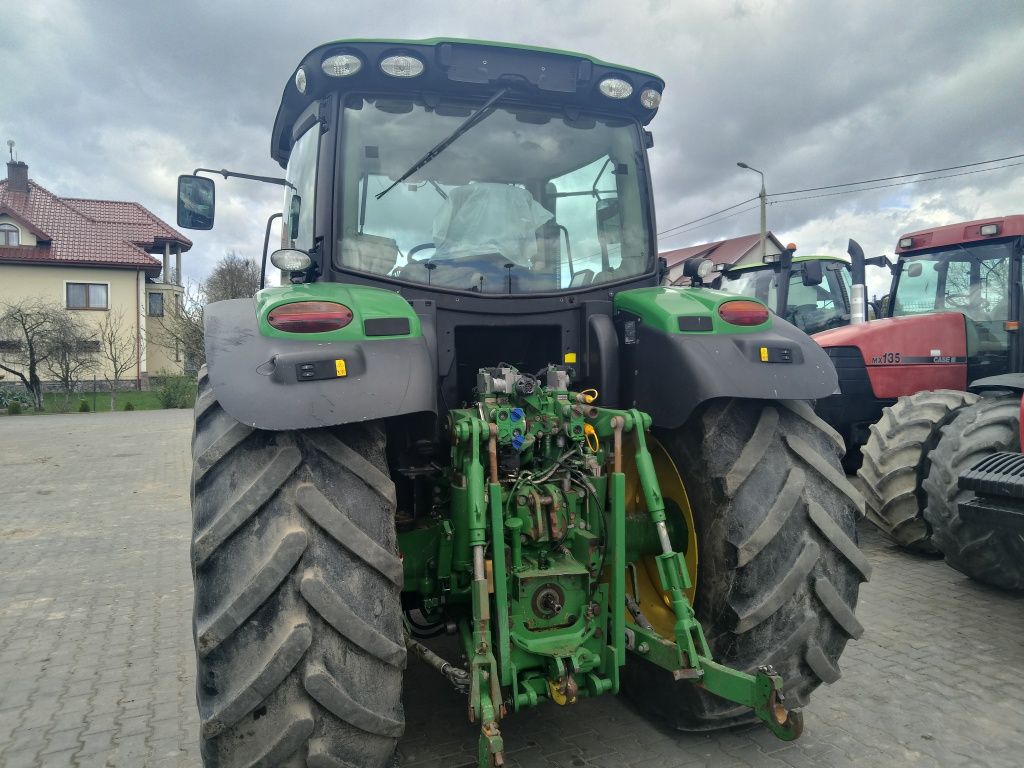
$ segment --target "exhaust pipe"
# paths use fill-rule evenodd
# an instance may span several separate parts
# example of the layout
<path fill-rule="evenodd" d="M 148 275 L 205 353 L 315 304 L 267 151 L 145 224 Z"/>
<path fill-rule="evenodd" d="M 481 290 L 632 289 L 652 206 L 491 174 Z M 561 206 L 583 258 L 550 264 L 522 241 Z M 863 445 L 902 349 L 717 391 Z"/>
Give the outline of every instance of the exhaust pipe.
<path fill-rule="evenodd" d="M 867 311 L 865 276 L 865 256 L 862 248 L 855 240 L 850 239 L 848 245 L 848 253 L 851 258 L 851 275 L 852 279 L 851 296 L 851 311 L 850 324 L 857 324 L 867 322 Z"/>

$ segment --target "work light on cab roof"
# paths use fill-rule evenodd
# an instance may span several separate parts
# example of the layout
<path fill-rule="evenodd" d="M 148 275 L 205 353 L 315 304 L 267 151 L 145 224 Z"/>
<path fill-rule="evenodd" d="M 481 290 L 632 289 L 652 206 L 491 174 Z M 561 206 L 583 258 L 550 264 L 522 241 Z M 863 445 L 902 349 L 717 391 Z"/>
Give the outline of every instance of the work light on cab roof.
<path fill-rule="evenodd" d="M 404 78 L 416 77 L 422 74 L 425 68 L 423 61 L 413 56 L 403 55 L 392 55 L 383 59 L 380 64 L 381 69 L 384 73 L 393 77 Z"/>
<path fill-rule="evenodd" d="M 606 78 L 600 82 L 599 87 L 602 93 L 610 98 L 617 99 L 624 99 L 632 95 L 633 89 L 629 82 L 619 78 Z"/>
<path fill-rule="evenodd" d="M 362 68 L 362 62 L 359 57 L 349 54 L 338 54 L 324 59 L 321 64 L 321 68 L 325 74 L 331 77 L 344 77 L 356 74 Z"/>

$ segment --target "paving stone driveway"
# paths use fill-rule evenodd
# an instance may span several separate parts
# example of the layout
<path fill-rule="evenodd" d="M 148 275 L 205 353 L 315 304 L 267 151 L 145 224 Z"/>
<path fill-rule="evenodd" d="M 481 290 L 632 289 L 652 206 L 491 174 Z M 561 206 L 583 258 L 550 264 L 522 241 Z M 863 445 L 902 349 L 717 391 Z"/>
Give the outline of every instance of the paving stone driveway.
<path fill-rule="evenodd" d="M 0 419 L 0 766 L 198 766 L 190 618 L 188 459 L 191 414 L 183 410 Z M 607 697 L 564 709 L 548 706 L 508 718 L 504 726 L 510 766 L 643 766 L 647 768 L 694 766 L 1019 766 L 1024 764 L 1024 600 L 976 585 L 943 564 L 899 553 L 868 530 L 861 541 L 875 568 L 872 582 L 863 588 L 859 614 L 867 633 L 842 656 L 843 679 L 817 692 L 805 714 L 805 735 L 793 744 L 778 742 L 761 728 L 704 735 L 677 734 L 645 721 L 625 702 Z M 445 688 L 435 673 L 413 662 L 407 681 L 407 735 L 400 746 L 403 768 L 473 766 L 474 734 L 465 721 L 465 701 Z"/>

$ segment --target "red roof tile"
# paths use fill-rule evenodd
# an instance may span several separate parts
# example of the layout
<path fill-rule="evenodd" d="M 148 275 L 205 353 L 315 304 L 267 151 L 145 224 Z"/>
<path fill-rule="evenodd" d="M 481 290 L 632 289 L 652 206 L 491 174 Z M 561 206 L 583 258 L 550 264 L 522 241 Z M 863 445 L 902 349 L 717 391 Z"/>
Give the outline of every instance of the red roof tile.
<path fill-rule="evenodd" d="M 732 264 L 760 242 L 760 234 L 755 234 L 662 252 L 660 256 L 666 259 L 669 267 L 671 267 L 698 256 L 709 259 L 716 263 Z"/>
<path fill-rule="evenodd" d="M 30 179 L 28 193 L 10 192 L 6 179 L 0 182 L 0 210 L 8 209 L 13 217 L 31 224 L 40 244 L 36 246 L 0 247 L 0 263 L 63 263 L 93 266 L 141 268 L 149 272 L 158 272 L 163 264 L 147 252 L 162 250 L 165 242 L 180 244 L 183 250 L 188 250 L 193 243 L 138 203 L 57 197 Z"/>
<path fill-rule="evenodd" d="M 760 240 L 759 233 L 735 238 L 660 252 L 660 256 L 666 259 L 667 264 L 670 268 L 697 256 L 712 260 L 714 263 L 733 264 L 758 244 Z M 784 250 L 782 244 L 770 230 L 767 234 L 767 241 L 775 246 L 778 251 Z"/>

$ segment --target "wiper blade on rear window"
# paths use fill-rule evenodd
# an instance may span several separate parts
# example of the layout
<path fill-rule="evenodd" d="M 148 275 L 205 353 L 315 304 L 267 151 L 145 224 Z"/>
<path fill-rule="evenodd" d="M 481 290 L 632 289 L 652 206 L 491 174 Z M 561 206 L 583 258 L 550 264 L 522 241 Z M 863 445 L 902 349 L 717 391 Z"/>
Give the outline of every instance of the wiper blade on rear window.
<path fill-rule="evenodd" d="M 476 111 L 460 124 L 451 134 L 436 145 L 417 161 L 395 181 L 383 191 L 376 194 L 375 198 L 379 200 L 395 187 L 403 182 L 435 158 L 459 138 L 492 113 L 496 104 L 510 89 L 506 87 L 499 90 L 491 97 Z"/>

